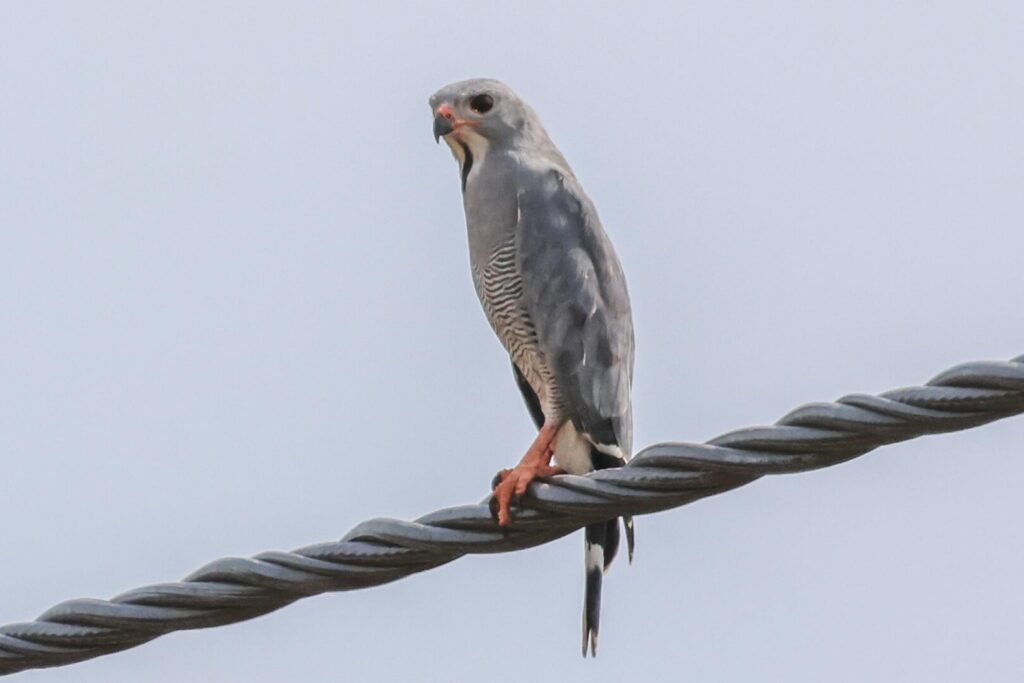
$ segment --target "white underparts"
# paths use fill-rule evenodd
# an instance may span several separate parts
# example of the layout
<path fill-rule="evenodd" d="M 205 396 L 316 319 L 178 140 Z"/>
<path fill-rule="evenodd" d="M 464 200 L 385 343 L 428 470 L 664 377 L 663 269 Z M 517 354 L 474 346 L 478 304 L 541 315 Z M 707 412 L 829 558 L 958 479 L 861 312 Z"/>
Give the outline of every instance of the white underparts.
<path fill-rule="evenodd" d="M 588 473 L 592 468 L 590 452 L 592 445 L 590 440 L 578 432 L 571 420 L 567 420 L 558 431 L 553 442 L 554 450 L 554 459 L 557 465 L 569 473 L 579 475 Z"/>

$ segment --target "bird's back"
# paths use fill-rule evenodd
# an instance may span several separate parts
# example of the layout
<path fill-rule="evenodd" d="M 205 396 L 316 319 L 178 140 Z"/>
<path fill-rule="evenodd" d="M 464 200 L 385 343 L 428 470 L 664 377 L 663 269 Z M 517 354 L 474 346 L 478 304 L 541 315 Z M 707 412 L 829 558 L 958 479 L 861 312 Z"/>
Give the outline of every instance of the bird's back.
<path fill-rule="evenodd" d="M 491 154 L 467 183 L 465 198 L 473 280 L 487 318 L 516 365 L 536 394 L 544 413 L 552 418 L 569 418 L 601 444 L 616 445 L 624 458 L 629 456 L 632 432 L 630 399 L 633 359 L 633 334 L 628 295 L 622 271 L 613 248 L 590 201 L 560 154 L 551 159 Z"/>

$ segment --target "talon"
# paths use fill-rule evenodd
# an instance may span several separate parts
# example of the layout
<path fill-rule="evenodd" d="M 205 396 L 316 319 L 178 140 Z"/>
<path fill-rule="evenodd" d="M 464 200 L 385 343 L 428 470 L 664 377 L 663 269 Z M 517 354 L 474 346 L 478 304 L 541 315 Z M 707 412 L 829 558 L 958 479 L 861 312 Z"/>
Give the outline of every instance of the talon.
<path fill-rule="evenodd" d="M 515 481 L 514 477 L 510 474 L 505 477 L 495 490 L 494 495 L 494 499 L 497 503 L 498 510 L 497 515 L 499 526 L 508 526 L 512 520 L 510 505 L 514 502 L 518 505 L 518 500 L 513 500 L 513 496 Z"/>
<path fill-rule="evenodd" d="M 562 469 L 545 465 L 525 465 L 521 464 L 511 470 L 503 470 L 499 475 L 501 479 L 494 488 L 490 504 L 492 511 L 497 507 L 497 519 L 500 526 L 506 526 L 511 524 L 513 517 L 511 511 L 511 506 L 520 507 L 521 499 L 527 492 L 530 484 L 537 479 L 542 479 L 564 473 Z"/>
<path fill-rule="evenodd" d="M 559 426 L 551 423 L 544 423 L 537 437 L 519 463 L 514 468 L 500 470 L 492 480 L 493 495 L 489 505 L 493 516 L 495 505 L 497 509 L 497 518 L 499 526 L 508 526 L 512 523 L 511 504 L 519 506 L 521 497 L 528 491 L 529 484 L 535 479 L 544 478 L 563 473 L 562 469 L 550 466 L 550 461 L 553 454 L 552 442 Z"/>

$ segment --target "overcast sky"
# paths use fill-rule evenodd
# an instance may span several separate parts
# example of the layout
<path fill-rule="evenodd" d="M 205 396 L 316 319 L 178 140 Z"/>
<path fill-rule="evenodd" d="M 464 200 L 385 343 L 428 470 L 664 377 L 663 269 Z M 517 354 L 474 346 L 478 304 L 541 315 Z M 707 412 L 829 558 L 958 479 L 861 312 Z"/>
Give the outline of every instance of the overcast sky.
<path fill-rule="evenodd" d="M 801 403 L 919 383 L 955 363 L 1024 354 L 1024 40 L 1021 3 L 791 3 L 427 3 L 32 2 L 0 4 L 0 520 L 0 623 L 27 620 L 68 597 L 107 597 L 144 584 L 178 579 L 212 559 L 337 539 L 363 518 L 415 515 L 482 498 L 495 471 L 522 456 L 533 428 L 472 288 L 456 167 L 446 147 L 433 144 L 427 97 L 444 83 L 473 76 L 498 76 L 533 104 L 591 195 L 621 256 L 632 293 L 638 342 L 635 393 L 636 444 L 709 438 L 732 428 L 771 422 Z M 639 522 L 637 562 L 617 564 L 606 582 L 600 658 L 581 661 L 582 539 L 577 535 L 519 554 L 471 558 L 382 588 L 312 598 L 252 622 L 168 636 L 131 651 L 60 669 L 20 674 L 29 682 L 330 681 L 846 681 L 1009 681 L 1024 677 L 1024 420 L 894 446 L 826 471 L 774 478 Z"/>

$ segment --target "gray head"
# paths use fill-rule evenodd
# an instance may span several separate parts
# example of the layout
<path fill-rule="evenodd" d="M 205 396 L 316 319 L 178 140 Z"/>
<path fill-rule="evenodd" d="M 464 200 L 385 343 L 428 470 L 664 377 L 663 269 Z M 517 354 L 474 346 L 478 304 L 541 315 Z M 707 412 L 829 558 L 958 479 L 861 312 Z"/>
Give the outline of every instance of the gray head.
<path fill-rule="evenodd" d="M 430 98 L 429 102 L 434 118 L 434 139 L 444 138 L 455 151 L 459 142 L 475 147 L 482 143 L 489 147 L 517 147 L 534 144 L 550 145 L 547 135 L 533 110 L 508 86 L 498 80 L 478 78 L 454 83 L 441 88 Z"/>

